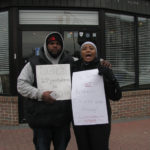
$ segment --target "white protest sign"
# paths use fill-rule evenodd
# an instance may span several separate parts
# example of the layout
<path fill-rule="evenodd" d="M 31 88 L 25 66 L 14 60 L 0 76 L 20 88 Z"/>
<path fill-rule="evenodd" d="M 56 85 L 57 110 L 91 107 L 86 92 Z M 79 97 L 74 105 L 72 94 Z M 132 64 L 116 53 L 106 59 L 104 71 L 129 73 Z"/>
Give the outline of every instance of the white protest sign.
<path fill-rule="evenodd" d="M 68 64 L 57 64 L 55 65 L 37 65 L 36 68 L 37 86 L 42 92 L 47 91 L 53 91 L 55 92 L 57 96 L 57 100 L 67 100 L 71 98 L 71 88 L 70 65 Z"/>
<path fill-rule="evenodd" d="M 108 122 L 108 117 L 106 104 L 106 100 L 104 88 L 103 77 L 99 75 L 98 74 L 98 69 L 93 69 L 91 70 L 76 72 L 73 73 L 72 84 L 72 95 L 71 93 L 72 101 L 73 117 L 75 126 L 76 125 L 88 125 L 103 124 L 107 124 Z"/>

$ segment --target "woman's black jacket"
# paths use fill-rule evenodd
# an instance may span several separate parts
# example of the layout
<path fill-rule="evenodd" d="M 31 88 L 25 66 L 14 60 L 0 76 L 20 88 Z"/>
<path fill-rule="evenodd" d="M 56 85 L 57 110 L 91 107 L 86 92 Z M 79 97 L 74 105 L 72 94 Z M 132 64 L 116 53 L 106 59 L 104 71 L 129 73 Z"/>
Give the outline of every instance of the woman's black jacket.
<path fill-rule="evenodd" d="M 113 74 L 111 69 L 107 68 L 107 72 L 105 71 L 107 76 L 103 75 L 104 83 L 105 94 L 106 96 L 106 101 L 108 114 L 109 124 L 111 121 L 111 108 L 109 99 L 113 100 L 114 101 L 118 101 L 122 97 L 122 93 L 119 85 L 116 79 Z M 72 73 L 74 72 L 81 71 L 85 70 L 96 69 L 96 68 L 103 74 L 103 70 L 99 70 L 103 67 L 100 65 L 100 61 L 98 59 L 94 59 L 93 61 L 89 63 L 85 63 L 82 59 L 79 59 L 79 60 L 73 63 L 72 68 Z M 105 77 L 108 77 L 106 76 L 110 77 L 109 79 Z M 85 77 L 86 79 L 86 76 Z"/>

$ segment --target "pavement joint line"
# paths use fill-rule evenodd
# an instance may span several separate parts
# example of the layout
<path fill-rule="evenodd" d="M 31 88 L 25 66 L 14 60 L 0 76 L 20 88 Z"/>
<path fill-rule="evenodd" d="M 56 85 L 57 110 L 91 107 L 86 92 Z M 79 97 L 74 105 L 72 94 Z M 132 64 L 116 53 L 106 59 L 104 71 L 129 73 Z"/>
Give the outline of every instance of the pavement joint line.
<path fill-rule="evenodd" d="M 140 120 L 138 121 L 142 120 L 145 120 L 150 119 L 150 116 L 145 116 L 143 117 L 130 118 L 124 118 L 116 120 L 112 120 L 112 124 L 115 123 L 128 122 L 137 121 Z"/>

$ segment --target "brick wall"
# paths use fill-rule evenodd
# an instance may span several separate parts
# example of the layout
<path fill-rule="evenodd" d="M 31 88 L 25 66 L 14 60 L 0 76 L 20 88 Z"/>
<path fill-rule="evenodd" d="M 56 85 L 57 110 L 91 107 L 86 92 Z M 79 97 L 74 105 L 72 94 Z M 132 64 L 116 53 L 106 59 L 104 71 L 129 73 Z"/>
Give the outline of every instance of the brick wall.
<path fill-rule="evenodd" d="M 0 125 L 18 125 L 18 97 L 6 96 L 0 96 Z"/>
<path fill-rule="evenodd" d="M 117 102 L 115 102 L 111 101 L 112 113 L 112 120 L 122 119 L 129 118 L 136 118 L 141 117 L 150 116 L 150 90 L 142 90 L 138 91 L 131 91 L 123 92 L 123 96 L 121 100 Z M 18 112 L 18 97 L 14 97 L 0 96 L 0 125 L 17 125 L 19 124 L 18 117 L 19 119 Z"/>
<path fill-rule="evenodd" d="M 147 116 L 150 116 L 150 90 L 141 90 L 139 91 L 131 91 L 123 92 L 123 96 L 121 100 L 118 102 L 112 102 L 111 100 L 112 114 L 112 119 L 114 120 L 118 119 L 131 118 L 135 118 Z"/>

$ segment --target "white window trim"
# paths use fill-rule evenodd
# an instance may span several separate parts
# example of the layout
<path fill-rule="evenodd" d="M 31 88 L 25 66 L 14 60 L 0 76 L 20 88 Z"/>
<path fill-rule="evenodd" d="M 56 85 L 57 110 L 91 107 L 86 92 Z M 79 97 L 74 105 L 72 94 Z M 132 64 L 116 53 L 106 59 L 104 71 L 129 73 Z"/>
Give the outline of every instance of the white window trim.
<path fill-rule="evenodd" d="M 98 11 L 78 11 L 60 10 L 20 10 L 19 13 L 19 23 L 22 24 L 58 24 L 62 25 L 66 24 L 67 25 L 99 25 L 99 19 Z"/>

